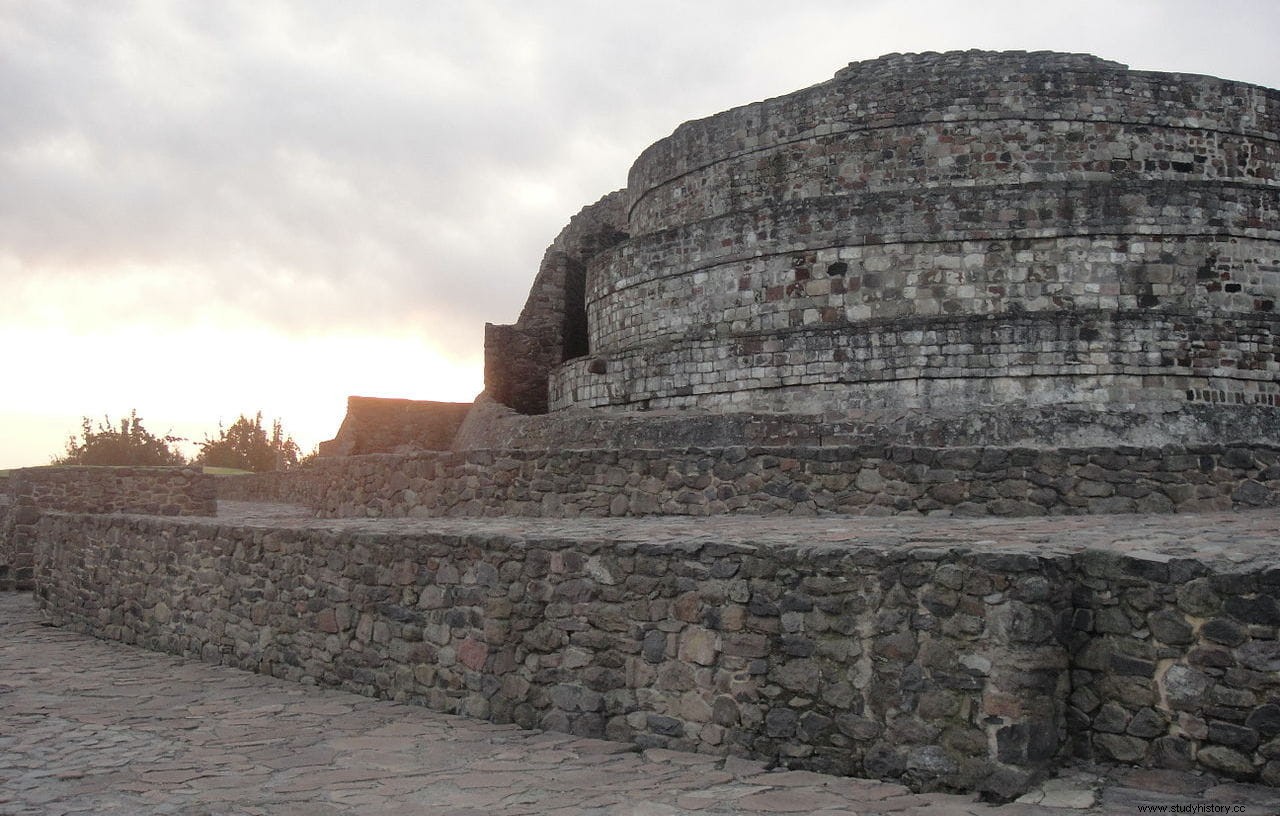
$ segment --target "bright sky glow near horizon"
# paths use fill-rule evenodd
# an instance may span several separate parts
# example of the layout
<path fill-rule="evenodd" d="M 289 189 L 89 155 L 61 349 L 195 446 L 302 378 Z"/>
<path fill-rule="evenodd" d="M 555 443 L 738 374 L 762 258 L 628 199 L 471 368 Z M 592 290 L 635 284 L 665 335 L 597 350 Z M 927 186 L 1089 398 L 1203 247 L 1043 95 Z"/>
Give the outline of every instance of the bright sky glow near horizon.
<path fill-rule="evenodd" d="M 893 52 L 977 48 L 1087 52 L 1141 69 L 1201 73 L 1280 88 L 1280 3 L 1161 0 L 1058 3 L 860 0 L 681 0 L 608 4 L 587 0 L 347 3 L 336 0 L 0 1 L 0 348 L 0 468 L 47 464 L 86 417 L 119 419 L 135 408 L 150 430 L 200 440 L 242 413 L 278 417 L 306 451 L 337 432 L 349 394 L 469 402 L 482 388 L 482 325 L 516 319 L 546 246 L 577 210 L 625 184 L 627 169 L 641 150 L 685 121 L 824 81 L 847 63 Z"/>

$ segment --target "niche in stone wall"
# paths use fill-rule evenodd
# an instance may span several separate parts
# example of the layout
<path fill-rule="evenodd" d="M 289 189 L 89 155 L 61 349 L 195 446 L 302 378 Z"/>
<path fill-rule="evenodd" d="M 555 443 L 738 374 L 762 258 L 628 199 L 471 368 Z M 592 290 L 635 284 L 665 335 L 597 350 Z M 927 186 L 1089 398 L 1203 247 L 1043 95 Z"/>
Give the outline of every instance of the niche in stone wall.
<path fill-rule="evenodd" d="M 565 266 L 563 323 L 562 336 L 562 353 L 561 362 L 585 356 L 589 353 L 588 327 L 585 300 L 586 276 L 586 265 L 576 258 L 566 258 Z"/>

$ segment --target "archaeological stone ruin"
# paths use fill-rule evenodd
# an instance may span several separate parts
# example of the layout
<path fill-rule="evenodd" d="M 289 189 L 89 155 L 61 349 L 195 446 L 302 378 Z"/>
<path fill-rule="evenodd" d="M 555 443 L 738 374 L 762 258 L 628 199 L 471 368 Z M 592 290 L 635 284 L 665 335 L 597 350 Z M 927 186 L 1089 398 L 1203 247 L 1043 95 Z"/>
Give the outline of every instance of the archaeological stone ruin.
<path fill-rule="evenodd" d="M 549 246 L 516 323 L 485 327 L 485 391 L 472 405 L 352 398 L 341 430 L 313 464 L 288 472 L 216 478 L 176 470 L 158 481 L 188 498 L 147 499 L 135 478 L 103 469 L 73 477 L 95 503 L 77 504 L 54 475 L 17 471 L 5 504 L 7 564 L 34 564 L 25 576 L 52 621 L 99 635 L 274 675 L 425 704 L 439 710 L 649 746 L 759 757 L 790 767 L 902 780 L 919 790 L 975 790 L 996 801 L 1016 797 L 1071 760 L 1125 763 L 1280 785 L 1280 319 L 1280 92 L 1225 79 L 1139 71 L 1085 54 L 957 52 L 897 55 L 851 64 L 816 86 L 684 124 L 639 155 L 623 188 L 582 209 Z"/>

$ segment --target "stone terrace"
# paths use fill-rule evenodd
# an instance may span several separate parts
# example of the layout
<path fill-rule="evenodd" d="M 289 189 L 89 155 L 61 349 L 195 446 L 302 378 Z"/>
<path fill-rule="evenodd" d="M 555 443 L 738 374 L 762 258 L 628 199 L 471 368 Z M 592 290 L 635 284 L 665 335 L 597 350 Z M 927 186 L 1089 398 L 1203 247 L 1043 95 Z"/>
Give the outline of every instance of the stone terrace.
<path fill-rule="evenodd" d="M 811 814 L 830 816 L 1056 816 L 1136 813 L 1139 806 L 1197 806 L 1243 816 L 1280 813 L 1280 793 L 1269 788 L 1169 772 L 1077 766 L 1016 803 L 995 807 L 980 804 L 973 795 L 915 794 L 896 784 L 766 768 L 762 762 L 652 749 L 637 751 L 616 743 L 516 729 L 331 690 L 318 689 L 99 641 L 45 625 L 27 595 L 0 594 L 0 812 L 21 816 L 66 813 L 120 814 L 227 813 L 267 816 L 413 815 L 652 816 Z"/>
<path fill-rule="evenodd" d="M 1016 797 L 1073 756 L 1274 783 L 1280 780 L 1280 609 L 1275 598 L 1280 576 L 1280 511 L 1269 509 L 1211 514 L 1010 519 L 751 518 L 316 520 L 300 507 L 224 502 L 216 521 L 45 513 L 37 556 L 39 595 L 55 621 L 98 634 L 293 679 L 419 702 L 439 710 L 655 747 L 754 756 L 797 768 L 901 779 L 918 789 L 958 788 Z"/>

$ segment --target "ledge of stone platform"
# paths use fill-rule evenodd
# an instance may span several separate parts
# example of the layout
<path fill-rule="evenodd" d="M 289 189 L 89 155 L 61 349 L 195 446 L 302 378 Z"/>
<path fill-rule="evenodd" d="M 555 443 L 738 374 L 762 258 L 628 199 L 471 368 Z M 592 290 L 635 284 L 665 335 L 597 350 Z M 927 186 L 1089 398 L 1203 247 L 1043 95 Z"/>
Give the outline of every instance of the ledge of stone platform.
<path fill-rule="evenodd" d="M 422 703 L 438 710 L 656 747 L 751 755 L 797 768 L 902 780 L 918 790 L 977 790 L 999 799 L 1021 795 L 1065 760 L 1078 759 L 1204 771 L 1241 780 L 1280 784 L 1280 557 L 1280 511 L 1020 519 L 818 518 L 452 519 L 314 519 L 305 508 L 224 501 L 216 520 L 44 513 L 37 548 L 37 596 L 54 621 L 95 634 L 301 681 Z"/>
<path fill-rule="evenodd" d="M 597 544 L 635 542 L 708 542 L 812 548 L 866 547 L 910 551 L 1034 552 L 1037 556 L 1068 555 L 1089 550 L 1120 555 L 1148 563 L 1174 563 L 1189 559 L 1231 571 L 1248 571 L 1280 565 L 1280 509 L 1271 508 L 1191 514 L 1125 514 L 1020 518 L 889 517 L 839 516 L 754 518 L 741 516 L 683 517 L 567 518 L 506 517 L 413 519 L 407 518 L 316 518 L 310 509 L 300 505 L 220 500 L 217 519 L 182 519 L 179 524 L 241 525 L 404 535 L 434 534 L 455 536 L 494 535 L 518 541 L 558 540 Z"/>

